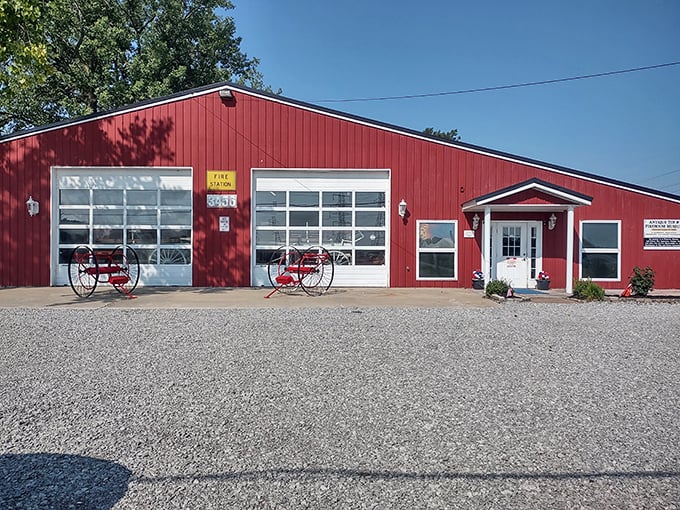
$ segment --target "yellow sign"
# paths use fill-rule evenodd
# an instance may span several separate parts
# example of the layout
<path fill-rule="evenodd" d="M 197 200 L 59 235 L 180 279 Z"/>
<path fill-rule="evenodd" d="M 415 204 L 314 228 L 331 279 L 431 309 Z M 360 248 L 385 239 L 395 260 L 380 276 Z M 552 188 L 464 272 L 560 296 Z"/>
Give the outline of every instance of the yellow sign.
<path fill-rule="evenodd" d="M 236 191 L 236 171 L 207 171 L 207 189 L 213 191 Z"/>

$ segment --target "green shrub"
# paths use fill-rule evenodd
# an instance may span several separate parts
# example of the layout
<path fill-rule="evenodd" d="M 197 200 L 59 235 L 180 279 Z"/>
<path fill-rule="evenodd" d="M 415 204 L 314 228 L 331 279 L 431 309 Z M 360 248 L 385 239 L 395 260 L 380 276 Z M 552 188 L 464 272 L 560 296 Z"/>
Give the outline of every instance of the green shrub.
<path fill-rule="evenodd" d="M 509 288 L 509 284 L 503 280 L 491 280 L 487 285 L 485 289 L 485 293 L 487 296 L 496 295 L 506 297 Z"/>
<path fill-rule="evenodd" d="M 600 301 L 604 299 L 605 292 L 603 288 L 589 280 L 576 280 L 574 284 L 573 297 L 590 301 Z"/>
<path fill-rule="evenodd" d="M 650 266 L 646 266 L 643 270 L 636 265 L 633 269 L 633 275 L 630 276 L 629 282 L 632 287 L 632 294 L 640 296 L 647 296 L 648 294 L 653 288 L 655 281 L 654 279 L 655 273 Z"/>

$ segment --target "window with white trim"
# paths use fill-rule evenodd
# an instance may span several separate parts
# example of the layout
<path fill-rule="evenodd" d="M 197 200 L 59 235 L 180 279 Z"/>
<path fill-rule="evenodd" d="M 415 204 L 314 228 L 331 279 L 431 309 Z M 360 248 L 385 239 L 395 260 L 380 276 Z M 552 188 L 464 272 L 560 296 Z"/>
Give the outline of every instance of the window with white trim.
<path fill-rule="evenodd" d="M 607 280 L 616 281 L 620 280 L 621 232 L 621 220 L 603 221 L 586 220 L 580 222 L 580 278 L 586 278 L 594 280 Z"/>
<path fill-rule="evenodd" d="M 99 249 L 112 249 L 119 245 L 126 244 L 133 246 L 141 264 L 161 265 L 191 265 L 192 213 L 192 191 L 188 189 L 163 189 L 150 187 L 144 190 L 132 189 L 78 189 L 60 188 L 59 193 L 59 264 L 67 264 L 74 247 L 83 243 Z"/>
<path fill-rule="evenodd" d="M 255 197 L 255 232 L 256 264 L 267 265 L 273 253 L 282 245 L 292 245 L 302 250 L 320 244 L 330 251 L 336 264 L 353 266 L 386 265 L 386 193 L 382 191 L 349 191 L 341 190 L 281 191 L 257 191 Z"/>
<path fill-rule="evenodd" d="M 457 280 L 457 252 L 456 248 L 457 230 L 457 221 L 449 220 L 418 220 L 416 224 L 418 233 L 417 242 L 417 269 L 416 278 L 420 280 Z"/>

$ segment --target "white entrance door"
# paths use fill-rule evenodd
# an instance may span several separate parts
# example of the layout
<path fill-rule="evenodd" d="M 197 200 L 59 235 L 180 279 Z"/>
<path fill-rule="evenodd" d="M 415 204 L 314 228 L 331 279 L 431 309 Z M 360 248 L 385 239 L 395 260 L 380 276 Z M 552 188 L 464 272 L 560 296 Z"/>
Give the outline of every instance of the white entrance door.
<path fill-rule="evenodd" d="M 535 280 L 536 272 L 540 269 L 541 255 L 540 222 L 494 222 L 492 229 L 492 278 L 506 280 L 513 288 L 526 288 L 535 287 Z"/>

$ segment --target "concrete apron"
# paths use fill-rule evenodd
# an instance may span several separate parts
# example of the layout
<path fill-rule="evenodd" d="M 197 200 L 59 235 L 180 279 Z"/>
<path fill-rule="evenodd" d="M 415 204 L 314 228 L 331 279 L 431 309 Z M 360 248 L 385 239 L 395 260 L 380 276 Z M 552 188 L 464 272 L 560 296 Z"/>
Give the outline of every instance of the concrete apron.
<path fill-rule="evenodd" d="M 130 299 L 120 294 L 111 285 L 101 285 L 89 298 L 80 298 L 68 287 L 40 287 L 0 288 L 0 308 L 55 307 L 92 309 L 105 307 L 130 309 L 195 308 L 297 308 L 342 307 L 487 307 L 499 306 L 497 302 L 485 298 L 483 291 L 468 289 L 440 288 L 331 288 L 323 295 L 316 297 L 309 296 L 301 290 L 296 290 L 292 294 L 274 293 L 269 299 L 264 298 L 272 290 L 265 288 L 207 288 L 181 287 L 139 287 L 133 294 L 136 299 Z"/>

